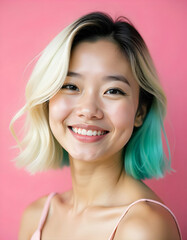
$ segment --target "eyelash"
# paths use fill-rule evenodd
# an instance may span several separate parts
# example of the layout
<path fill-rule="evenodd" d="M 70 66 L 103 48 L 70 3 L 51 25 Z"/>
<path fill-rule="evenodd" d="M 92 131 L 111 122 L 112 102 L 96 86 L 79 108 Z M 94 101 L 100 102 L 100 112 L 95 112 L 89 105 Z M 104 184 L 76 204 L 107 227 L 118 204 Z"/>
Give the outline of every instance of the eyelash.
<path fill-rule="evenodd" d="M 112 88 L 106 91 L 105 93 L 109 92 L 109 91 L 112 91 L 113 93 L 110 93 L 110 94 L 118 95 L 119 94 L 119 95 L 127 95 L 121 89 L 118 89 L 118 88 Z M 115 93 L 114 93 L 115 92 Z"/>
<path fill-rule="evenodd" d="M 127 95 L 120 89 L 116 88 L 112 88 L 108 90 L 104 93 L 110 92 L 110 94 L 115 95 L 119 95 L 117 94 L 122 95 Z M 72 91 L 79 91 L 78 87 L 76 85 L 72 84 L 66 84 L 64 85 L 63 85 L 61 89 L 66 89 Z"/>
<path fill-rule="evenodd" d="M 61 89 L 65 89 L 73 91 L 78 91 L 78 89 L 76 85 L 70 84 L 66 84 L 64 85 L 63 85 Z M 76 88 L 76 89 L 75 90 L 75 88 Z"/>

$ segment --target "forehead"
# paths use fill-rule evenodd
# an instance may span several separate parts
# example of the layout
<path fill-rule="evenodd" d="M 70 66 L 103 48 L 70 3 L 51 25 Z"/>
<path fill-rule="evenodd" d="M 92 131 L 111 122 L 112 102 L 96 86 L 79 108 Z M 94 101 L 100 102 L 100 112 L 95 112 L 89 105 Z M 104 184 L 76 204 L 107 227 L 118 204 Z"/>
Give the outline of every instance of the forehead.
<path fill-rule="evenodd" d="M 129 68 L 130 66 L 130 65 L 125 56 L 125 55 L 117 44 L 116 42 L 110 41 L 106 39 L 101 39 L 93 42 L 89 42 L 85 41 L 80 43 L 76 46 L 73 49 L 71 55 L 71 62 L 75 63 L 75 62 L 78 58 L 83 60 L 85 59 L 90 61 L 95 60 L 100 61 L 105 60 L 105 63 L 110 64 L 108 63 L 116 61 L 118 62 L 122 62 L 122 64 L 127 64 Z M 113 64 L 114 68 L 116 64 L 115 65 Z"/>
<path fill-rule="evenodd" d="M 138 85 L 133 76 L 130 64 L 125 55 L 125 54 L 115 42 L 105 39 L 101 39 L 93 42 L 87 42 L 85 41 L 80 43 L 73 48 L 71 55 L 69 67 L 69 71 L 77 72 L 89 76 L 98 74 L 98 76 L 103 75 L 123 75 L 133 85 Z"/>

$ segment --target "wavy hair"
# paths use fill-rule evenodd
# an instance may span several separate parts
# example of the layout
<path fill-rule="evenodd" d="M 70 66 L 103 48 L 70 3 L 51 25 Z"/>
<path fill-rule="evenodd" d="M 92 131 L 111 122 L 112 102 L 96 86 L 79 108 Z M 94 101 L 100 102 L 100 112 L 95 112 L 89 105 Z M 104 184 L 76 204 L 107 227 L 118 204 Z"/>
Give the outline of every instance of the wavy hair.
<path fill-rule="evenodd" d="M 166 98 L 157 76 L 155 68 L 147 47 L 141 36 L 130 21 L 124 17 L 119 17 L 115 20 L 105 13 L 97 12 L 93 12 L 82 17 L 67 27 L 55 37 L 42 53 L 31 75 L 26 88 L 26 104 L 15 116 L 12 120 L 10 126 L 11 131 L 17 142 L 21 150 L 19 156 L 15 159 L 18 167 L 25 167 L 31 173 L 42 171 L 52 168 L 57 168 L 61 166 L 69 164 L 68 154 L 61 146 L 54 137 L 49 127 L 48 112 L 48 102 L 59 90 L 62 86 L 67 75 L 70 57 L 72 49 L 79 43 L 85 41 L 93 42 L 102 39 L 106 39 L 117 44 L 125 55 L 129 62 L 134 76 L 140 87 L 140 91 L 139 108 L 144 104 L 147 108 L 147 114 L 141 127 L 135 128 L 129 141 L 124 148 L 124 165 L 126 173 L 137 179 L 153 178 L 154 177 L 158 178 L 163 176 L 166 170 L 170 170 L 170 153 L 168 143 L 164 129 L 163 122 L 166 112 Z M 26 113 L 25 131 L 25 136 L 20 142 L 17 138 L 13 128 L 14 122 L 24 114 Z M 163 149 L 162 134 L 165 139 L 167 144 L 169 155 L 169 160 L 167 159 Z"/>

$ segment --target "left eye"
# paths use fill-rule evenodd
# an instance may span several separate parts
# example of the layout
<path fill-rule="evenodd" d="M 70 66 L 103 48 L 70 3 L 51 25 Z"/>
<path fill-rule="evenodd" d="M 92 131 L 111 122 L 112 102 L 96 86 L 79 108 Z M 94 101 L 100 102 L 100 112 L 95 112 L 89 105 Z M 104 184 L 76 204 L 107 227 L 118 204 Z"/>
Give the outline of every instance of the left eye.
<path fill-rule="evenodd" d="M 75 91 L 79 91 L 78 87 L 76 85 L 70 84 L 66 84 L 64 85 L 63 85 L 61 89 L 65 89 Z"/>
<path fill-rule="evenodd" d="M 125 94 L 122 90 L 115 88 L 114 89 L 110 89 L 105 92 L 107 94 L 116 94 L 114 95 L 118 94 L 121 95 L 125 95 Z"/>

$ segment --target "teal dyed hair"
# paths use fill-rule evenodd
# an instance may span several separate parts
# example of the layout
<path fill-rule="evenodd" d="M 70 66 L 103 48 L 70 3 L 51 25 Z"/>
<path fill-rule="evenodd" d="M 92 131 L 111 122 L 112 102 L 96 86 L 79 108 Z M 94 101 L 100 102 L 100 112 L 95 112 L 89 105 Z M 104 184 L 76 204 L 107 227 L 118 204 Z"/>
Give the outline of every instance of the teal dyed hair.
<path fill-rule="evenodd" d="M 69 164 L 69 156 L 68 152 L 64 149 L 62 149 L 63 152 L 63 156 L 62 167 L 65 166 L 69 166 L 70 162 Z"/>
<path fill-rule="evenodd" d="M 165 171 L 170 168 L 170 161 L 168 161 L 163 149 L 162 138 L 162 131 L 165 138 L 168 147 L 169 155 L 170 160 L 170 153 L 167 139 L 164 128 L 162 119 L 160 117 L 159 107 L 157 102 L 158 101 L 154 100 L 150 109 L 145 119 L 143 125 L 139 129 L 135 130 L 129 142 L 126 147 L 125 154 L 125 159 L 124 163 L 126 172 L 130 175 L 137 179 L 143 179 L 147 178 L 148 179 L 153 177 L 158 178 L 163 177 Z"/>

